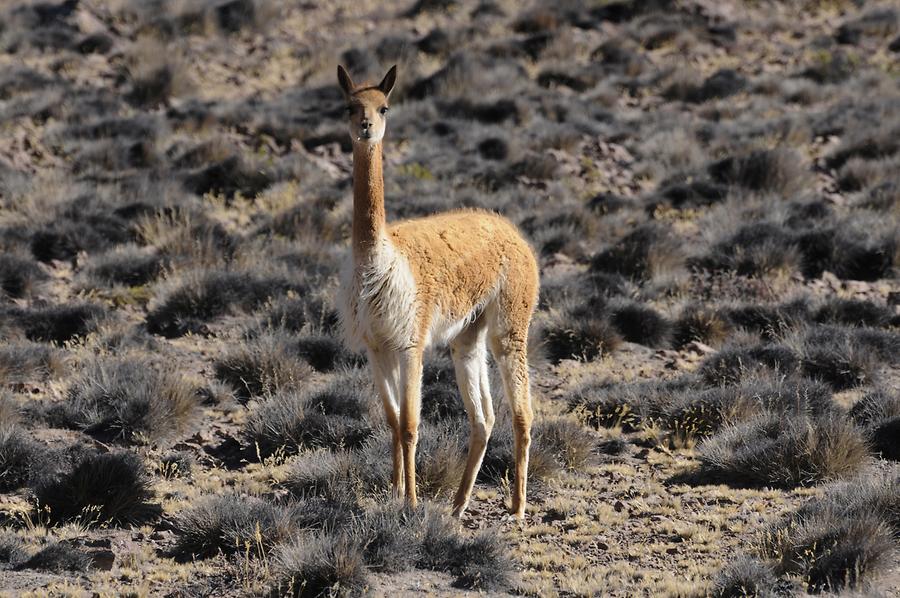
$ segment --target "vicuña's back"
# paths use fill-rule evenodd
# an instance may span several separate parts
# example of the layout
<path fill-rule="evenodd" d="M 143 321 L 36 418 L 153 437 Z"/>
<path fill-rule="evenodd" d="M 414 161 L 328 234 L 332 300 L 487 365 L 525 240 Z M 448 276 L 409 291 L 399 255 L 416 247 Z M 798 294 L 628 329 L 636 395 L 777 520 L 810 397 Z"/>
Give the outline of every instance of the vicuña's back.
<path fill-rule="evenodd" d="M 516 483 L 511 509 L 519 518 L 524 516 L 532 414 L 527 361 L 528 328 L 537 299 L 539 280 L 537 262 L 531 249 L 513 224 L 495 213 L 478 210 L 461 210 L 386 225 L 381 152 L 388 98 L 396 77 L 395 66 L 378 86 L 356 86 L 341 66 L 337 75 L 348 104 L 354 160 L 353 250 L 343 277 L 342 319 L 349 342 L 367 351 L 373 374 L 393 436 L 393 486 L 396 495 L 404 494 L 415 505 L 415 458 L 421 398 L 422 355 L 432 342 L 449 343 L 459 386 L 468 413 L 471 430 L 467 465 L 453 506 L 457 515 L 466 508 L 494 421 L 493 405 L 488 384 L 487 350 L 489 345 L 503 380 L 513 417 Z"/>

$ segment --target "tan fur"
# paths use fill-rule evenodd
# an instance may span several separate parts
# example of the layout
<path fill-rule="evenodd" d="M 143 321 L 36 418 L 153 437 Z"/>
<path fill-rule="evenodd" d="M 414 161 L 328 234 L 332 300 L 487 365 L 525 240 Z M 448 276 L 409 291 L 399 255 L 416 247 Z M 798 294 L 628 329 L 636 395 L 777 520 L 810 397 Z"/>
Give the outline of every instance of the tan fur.
<path fill-rule="evenodd" d="M 350 341 L 366 347 L 393 436 L 393 492 L 416 504 L 415 459 L 421 401 L 422 355 L 427 345 L 434 340 L 449 342 L 470 423 L 470 446 L 465 472 L 454 502 L 454 513 L 462 513 L 468 502 L 494 421 L 485 360 L 488 346 L 495 358 L 511 408 L 515 437 L 515 485 L 511 509 L 519 518 L 524 516 L 532 414 L 526 349 L 529 325 L 538 296 L 539 276 L 534 253 L 513 224 L 496 214 L 479 210 L 458 210 L 426 218 L 401 221 L 388 226 L 385 222 L 381 140 L 386 126 L 383 112 L 396 73 L 393 68 L 379 86 L 358 88 L 340 66 L 339 81 L 350 106 L 350 132 L 354 142 L 354 198 L 352 256 L 344 275 L 342 319 Z"/>

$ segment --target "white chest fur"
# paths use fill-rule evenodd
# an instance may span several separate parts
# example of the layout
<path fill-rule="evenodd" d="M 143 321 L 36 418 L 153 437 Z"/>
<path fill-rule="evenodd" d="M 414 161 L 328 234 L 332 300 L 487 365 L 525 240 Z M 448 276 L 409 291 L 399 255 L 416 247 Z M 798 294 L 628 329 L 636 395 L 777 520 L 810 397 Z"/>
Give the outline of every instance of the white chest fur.
<path fill-rule="evenodd" d="M 387 239 L 383 239 L 375 251 L 359 262 L 350 254 L 345 261 L 341 277 L 341 314 L 344 331 L 348 345 L 357 350 L 362 350 L 367 346 L 378 346 L 387 349 L 400 349 L 408 346 L 415 341 L 417 307 L 416 300 L 416 284 L 406 259 Z"/>

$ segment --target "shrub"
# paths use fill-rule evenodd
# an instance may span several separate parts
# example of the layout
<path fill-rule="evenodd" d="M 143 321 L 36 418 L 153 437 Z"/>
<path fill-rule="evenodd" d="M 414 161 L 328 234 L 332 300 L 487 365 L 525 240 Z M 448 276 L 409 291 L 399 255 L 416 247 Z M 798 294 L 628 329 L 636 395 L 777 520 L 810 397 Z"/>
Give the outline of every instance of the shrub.
<path fill-rule="evenodd" d="M 661 408 L 660 422 L 674 435 L 675 439 L 686 445 L 697 439 L 704 439 L 718 432 L 723 426 L 737 424 L 766 411 L 784 414 L 804 414 L 819 416 L 834 412 L 831 391 L 827 386 L 809 380 L 777 379 L 773 381 L 751 378 L 736 386 L 726 386 L 699 391 L 687 390 L 677 395 Z"/>
<path fill-rule="evenodd" d="M 701 342 L 712 347 L 716 347 L 723 343 L 731 331 L 731 325 L 728 320 L 713 309 L 700 305 L 690 305 L 683 310 L 673 325 L 673 346 L 680 349 L 695 341 Z"/>
<path fill-rule="evenodd" d="M 308 448 L 327 447 L 331 448 L 344 447 L 350 448 L 359 446 L 373 433 L 369 423 L 361 416 L 367 412 L 370 401 L 367 395 L 372 393 L 358 384 L 348 384 L 348 379 L 337 380 L 327 387 L 320 389 L 279 392 L 262 401 L 250 415 L 245 428 L 245 433 L 249 440 L 257 445 L 261 455 L 266 456 L 283 447 L 290 452 L 295 452 L 302 447 Z"/>
<path fill-rule="evenodd" d="M 142 359 L 113 358 L 94 360 L 88 363 L 81 375 L 70 385 L 65 402 L 53 404 L 47 411 L 51 422 L 84 430 L 88 433 L 116 441 L 131 443 L 143 443 L 160 442 L 183 433 L 191 422 L 199 404 L 197 393 L 186 381 L 170 369 L 159 369 L 152 363 Z"/>
<path fill-rule="evenodd" d="M 13 299 L 25 297 L 30 294 L 35 284 L 47 277 L 34 261 L 28 258 L 10 253 L 5 253 L 0 256 L 0 292 Z"/>
<path fill-rule="evenodd" d="M 61 542 L 52 542 L 17 566 L 17 569 L 33 569 L 57 572 L 87 572 L 94 562 L 90 555 L 69 543 Z"/>
<path fill-rule="evenodd" d="M 773 340 L 783 337 L 789 332 L 798 328 L 810 318 L 809 308 L 806 302 L 801 300 L 775 305 L 753 304 L 738 306 L 721 310 L 722 317 L 726 318 L 732 325 L 761 335 L 764 339 Z"/>
<path fill-rule="evenodd" d="M 871 431 L 871 439 L 872 447 L 875 452 L 879 453 L 882 458 L 894 461 L 900 461 L 900 415 L 883 420 Z"/>
<path fill-rule="evenodd" d="M 726 429 L 700 445 L 701 472 L 719 481 L 744 486 L 770 485 L 787 488 L 814 484 L 826 480 L 852 475 L 868 462 L 867 444 L 860 430 L 853 424 L 833 415 L 814 418 L 804 415 L 787 416 L 765 413 L 747 422 Z"/>
<path fill-rule="evenodd" d="M 744 557 L 735 560 L 724 567 L 715 578 L 710 596 L 717 598 L 735 598 L 751 596 L 763 597 L 774 594 L 777 581 L 772 566 L 754 558 Z"/>
<path fill-rule="evenodd" d="M 707 255 L 696 260 L 695 264 L 705 269 L 733 271 L 740 275 L 749 276 L 769 276 L 790 273 L 800 268 L 801 256 L 790 235 L 781 226 L 764 222 L 756 222 L 743 226 L 735 233 L 715 243 Z"/>
<path fill-rule="evenodd" d="M 133 453 L 125 451 L 86 455 L 69 470 L 41 480 L 34 489 L 38 507 L 54 522 L 63 522 L 76 519 L 83 523 L 141 524 L 156 516 L 160 511 L 159 506 L 147 503 L 153 496 L 150 479 L 140 458 Z"/>
<path fill-rule="evenodd" d="M 591 271 L 596 272 L 605 272 L 623 275 L 636 281 L 649 280 L 671 271 L 679 269 L 684 262 L 684 255 L 681 249 L 682 245 L 669 229 L 657 223 L 649 223 L 637 227 L 617 243 L 595 255 L 591 262 Z"/>
<path fill-rule="evenodd" d="M 426 358 L 423 370 L 422 407 L 421 415 L 425 421 L 435 424 L 446 420 L 461 421 L 466 418 L 466 411 L 456 383 L 454 366 L 450 358 L 443 355 L 439 357 L 435 355 Z"/>
<path fill-rule="evenodd" d="M 709 165 L 708 172 L 715 181 L 726 184 L 736 185 L 754 191 L 788 194 L 801 189 L 809 177 L 799 155 L 795 150 L 786 148 L 777 148 L 772 150 L 758 150 L 725 158 Z"/>
<path fill-rule="evenodd" d="M 816 321 L 822 323 L 832 323 L 853 326 L 882 327 L 889 325 L 895 316 L 891 308 L 869 301 L 852 299 L 831 298 L 819 308 L 815 316 Z"/>
<path fill-rule="evenodd" d="M 12 327 L 20 329 L 26 338 L 33 341 L 53 342 L 60 344 L 78 337 L 83 337 L 96 329 L 100 321 L 106 317 L 107 313 L 102 306 L 91 304 L 72 304 L 42 308 L 22 309 L 11 309 L 5 315 L 10 321 Z"/>
<path fill-rule="evenodd" d="M 5 529 L 0 532 L 0 570 L 11 568 L 15 568 L 29 558 L 23 540 L 10 530 Z"/>
<path fill-rule="evenodd" d="M 0 492 L 9 492 L 25 486 L 31 479 L 33 473 L 32 469 L 38 462 L 38 445 L 16 427 L 4 422 L 0 427 Z"/>
<path fill-rule="evenodd" d="M 219 553 L 230 554 L 247 551 L 248 544 L 250 549 L 247 553 L 255 557 L 263 557 L 276 544 L 287 539 L 292 529 L 289 511 L 259 498 L 227 494 L 204 497 L 194 506 L 181 512 L 174 518 L 173 526 L 178 540 L 171 553 L 179 560 L 189 560 L 193 558 L 208 558 Z"/>
<path fill-rule="evenodd" d="M 355 455 L 346 451 L 332 451 L 324 449 L 300 453 L 291 463 L 290 467 L 281 484 L 294 496 L 301 498 L 316 496 L 331 500 L 336 500 L 351 495 L 352 487 L 361 475 Z"/>
<path fill-rule="evenodd" d="M 564 359 L 574 359 L 586 361 L 592 361 L 610 353 L 614 351 L 621 345 L 622 339 L 614 328 L 603 315 L 588 317 L 573 318 L 561 317 L 545 325 L 543 332 L 543 347 L 548 359 L 553 363 L 557 364 Z"/>
<path fill-rule="evenodd" d="M 340 340 L 328 335 L 311 335 L 300 337 L 295 343 L 295 350 L 299 356 L 306 360 L 317 372 L 329 372 L 341 367 L 357 367 L 365 364 L 361 356 L 347 351 Z"/>
<path fill-rule="evenodd" d="M 557 417 L 539 419 L 533 427 L 533 445 L 538 453 L 551 455 L 561 467 L 573 471 L 578 471 L 588 462 L 596 444 L 596 440 L 594 434 L 582 425 L 570 418 Z"/>
<path fill-rule="evenodd" d="M 875 361 L 873 355 L 860 350 L 850 342 L 827 345 L 808 344 L 802 357 L 801 368 L 805 376 L 823 381 L 836 390 L 844 390 L 856 387 L 871 382 L 874 375 Z"/>
<path fill-rule="evenodd" d="M 61 375 L 64 370 L 61 358 L 60 351 L 42 344 L 27 342 L 16 342 L 0 346 L 0 384 L 22 384 L 38 382 Z"/>
<path fill-rule="evenodd" d="M 457 576 L 454 586 L 463 588 L 496 591 L 508 585 L 512 568 L 505 545 L 496 530 L 482 530 L 470 539 L 461 535 L 458 530 L 458 524 L 454 519 L 435 511 L 426 510 L 422 524 L 422 535 L 420 555 L 417 564 L 419 568 L 446 571 Z"/>
<path fill-rule="evenodd" d="M 148 314 L 146 320 L 148 330 L 155 334 L 160 334 L 169 338 L 181 336 L 189 332 L 204 332 L 206 323 L 235 309 L 251 310 L 261 305 L 271 297 L 285 293 L 290 290 L 301 292 L 302 287 L 281 277 L 231 271 L 213 271 L 191 278 L 165 296 Z"/>
<path fill-rule="evenodd" d="M 369 569 L 377 572 L 394 573 L 404 571 L 413 567 L 420 557 L 419 540 L 416 536 L 418 526 L 415 518 L 416 514 L 405 505 L 392 502 L 375 508 L 356 521 L 351 531 L 351 535 L 359 540 L 362 547 L 364 558 Z"/>
<path fill-rule="evenodd" d="M 605 427 L 609 428 L 618 427 L 627 432 L 635 431 L 651 424 L 662 412 L 663 406 L 672 402 L 682 392 L 691 386 L 697 384 L 697 380 L 689 375 L 682 378 L 669 381 L 613 384 L 606 382 L 589 382 L 574 391 L 568 401 L 570 410 L 585 418 L 587 423 L 596 428 Z"/>
<path fill-rule="evenodd" d="M 636 303 L 623 303 L 611 308 L 610 322 L 626 341 L 656 348 L 665 347 L 669 345 L 672 329 L 672 323 L 657 311 L 649 307 Z"/>
<path fill-rule="evenodd" d="M 86 269 L 86 276 L 91 283 L 96 286 L 105 286 L 115 284 L 119 284 L 127 286 L 138 286 L 146 284 L 157 278 L 162 272 L 166 262 L 162 256 L 154 253 L 147 253 L 134 246 L 126 247 L 109 252 L 95 258 Z"/>
<path fill-rule="evenodd" d="M 297 353 L 294 339 L 287 334 L 267 334 L 246 343 L 241 343 L 214 362 L 215 377 L 232 386 L 239 401 L 246 402 L 252 398 L 274 393 L 280 391 L 295 390 L 312 374 L 312 369 Z"/>
<path fill-rule="evenodd" d="M 865 427 L 876 425 L 886 419 L 900 416 L 900 394 L 890 392 L 884 389 L 878 389 L 865 395 L 853 405 L 850 411 L 851 418 L 859 425 Z"/>
<path fill-rule="evenodd" d="M 729 346 L 706 358 L 701 364 L 697 371 L 709 384 L 722 385 L 734 384 L 749 376 L 770 370 L 784 374 L 795 373 L 801 361 L 794 352 L 783 345 L 771 344 L 760 344 L 751 346 Z"/>
<path fill-rule="evenodd" d="M 778 568 L 785 572 L 801 574 L 810 593 L 832 592 L 863 587 L 870 577 L 888 568 L 895 549 L 891 529 L 875 514 L 860 514 L 855 518 L 843 521 L 836 519 L 834 515 L 822 512 L 802 521 L 798 527 L 790 532 L 778 548 L 782 555 Z"/>
<path fill-rule="evenodd" d="M 275 566 L 278 580 L 272 593 L 283 596 L 307 597 L 352 595 L 361 594 L 367 583 L 367 574 L 362 546 L 358 540 L 340 532 L 324 533 L 313 536 L 301 536 L 289 543 L 280 546 L 275 558 Z"/>

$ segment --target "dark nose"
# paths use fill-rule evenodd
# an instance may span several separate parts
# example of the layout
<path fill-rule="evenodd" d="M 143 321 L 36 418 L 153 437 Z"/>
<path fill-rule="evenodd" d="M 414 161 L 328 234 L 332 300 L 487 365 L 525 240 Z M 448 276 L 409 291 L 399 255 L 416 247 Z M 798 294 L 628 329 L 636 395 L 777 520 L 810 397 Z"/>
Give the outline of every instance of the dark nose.
<path fill-rule="evenodd" d="M 364 130 L 369 128 L 371 124 L 368 120 L 362 120 L 360 124 L 362 128 Z"/>

